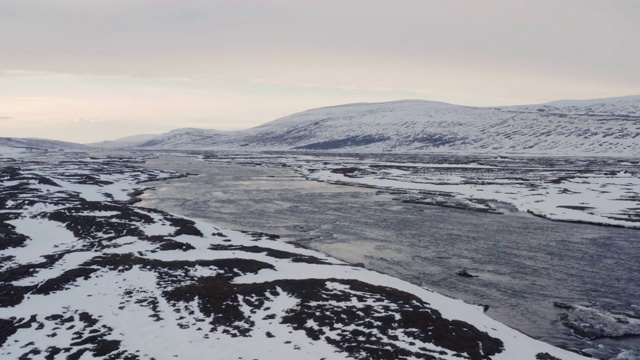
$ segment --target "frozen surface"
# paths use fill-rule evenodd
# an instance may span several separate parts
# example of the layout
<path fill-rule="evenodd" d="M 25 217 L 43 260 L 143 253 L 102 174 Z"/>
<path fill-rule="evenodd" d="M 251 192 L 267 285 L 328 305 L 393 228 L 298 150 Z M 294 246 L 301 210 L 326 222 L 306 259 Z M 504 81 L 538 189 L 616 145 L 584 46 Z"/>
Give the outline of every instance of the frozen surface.
<path fill-rule="evenodd" d="M 461 208 L 498 213 L 513 209 L 553 220 L 591 223 L 636 228 L 640 228 L 640 162 L 634 158 L 576 158 L 464 156 L 425 155 L 417 156 L 369 155 L 365 156 L 307 155 L 287 154 L 279 157 L 259 155 L 234 156 L 205 155 L 205 161 L 221 163 L 260 164 L 292 167 L 311 180 L 347 185 L 370 187 L 394 193 L 401 201 Z"/>

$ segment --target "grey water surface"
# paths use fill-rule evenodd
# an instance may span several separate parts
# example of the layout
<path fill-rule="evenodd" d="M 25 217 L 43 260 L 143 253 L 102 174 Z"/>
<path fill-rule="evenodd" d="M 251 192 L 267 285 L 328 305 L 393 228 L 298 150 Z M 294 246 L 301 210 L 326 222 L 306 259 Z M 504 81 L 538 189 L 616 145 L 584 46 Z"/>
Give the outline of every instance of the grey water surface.
<path fill-rule="evenodd" d="M 488 315 L 531 336 L 564 348 L 585 351 L 599 358 L 640 359 L 640 338 L 586 340 L 575 336 L 559 322 L 563 310 L 553 306 L 554 300 L 571 304 L 594 304 L 613 311 L 640 311 L 640 230 L 548 221 L 518 212 L 509 212 L 502 215 L 423 205 L 401 203 L 388 194 L 379 194 L 376 190 L 308 181 L 288 168 L 209 164 L 189 158 L 164 156 L 147 162 L 146 167 L 194 173 L 199 175 L 150 184 L 156 189 L 145 192 L 141 205 L 207 221 L 221 227 L 278 234 L 288 241 L 294 241 L 352 263 L 363 263 L 366 268 L 386 273 L 468 302 L 489 305 Z M 455 275 L 457 271 L 464 268 L 477 277 L 467 278 Z"/>

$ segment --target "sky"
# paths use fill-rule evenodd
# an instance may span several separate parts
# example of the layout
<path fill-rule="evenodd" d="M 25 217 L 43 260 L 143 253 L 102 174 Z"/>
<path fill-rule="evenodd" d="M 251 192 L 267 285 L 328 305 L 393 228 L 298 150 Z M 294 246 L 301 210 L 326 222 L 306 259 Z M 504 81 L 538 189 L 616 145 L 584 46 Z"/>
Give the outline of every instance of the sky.
<path fill-rule="evenodd" d="M 586 99 L 640 94 L 640 0 L 227 0 L 1 0 L 0 5 L 0 137 L 36 137 L 86 143 L 139 134 L 157 134 L 184 127 L 232 130 L 252 127 L 302 110 L 345 103 L 421 99 L 473 106 L 491 106 L 539 103 L 563 99 Z"/>

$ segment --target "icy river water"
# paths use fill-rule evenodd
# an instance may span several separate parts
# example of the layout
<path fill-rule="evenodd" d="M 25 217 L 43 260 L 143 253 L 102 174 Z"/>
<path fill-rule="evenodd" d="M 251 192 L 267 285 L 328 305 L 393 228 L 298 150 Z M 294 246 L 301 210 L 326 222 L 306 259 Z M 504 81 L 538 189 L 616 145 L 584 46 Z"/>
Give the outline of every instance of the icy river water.
<path fill-rule="evenodd" d="M 390 195 L 378 194 L 375 190 L 307 181 L 291 169 L 234 165 L 209 164 L 185 157 L 162 157 L 147 162 L 147 167 L 194 173 L 199 175 L 151 184 L 155 189 L 145 192 L 141 205 L 207 221 L 225 228 L 272 233 L 352 263 L 363 263 L 367 268 L 386 273 L 468 302 L 489 305 L 488 315 L 531 336 L 564 348 L 585 351 L 599 358 L 640 359 L 640 338 L 587 340 L 576 337 L 559 321 L 563 310 L 553 306 L 554 301 L 572 304 L 596 303 L 601 308 L 617 311 L 640 312 L 640 230 L 548 221 L 517 212 L 500 215 L 424 205 L 400 203 Z M 479 277 L 467 278 L 455 275 L 462 268 Z"/>

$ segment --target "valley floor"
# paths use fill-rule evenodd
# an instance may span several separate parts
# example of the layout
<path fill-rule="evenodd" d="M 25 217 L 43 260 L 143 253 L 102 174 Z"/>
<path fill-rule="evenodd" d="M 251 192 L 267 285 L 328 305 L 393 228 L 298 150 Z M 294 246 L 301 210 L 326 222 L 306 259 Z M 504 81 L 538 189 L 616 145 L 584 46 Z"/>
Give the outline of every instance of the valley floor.
<path fill-rule="evenodd" d="M 348 262 L 363 264 L 367 267 L 472 303 L 489 305 L 489 316 L 535 337 L 565 348 L 581 350 L 597 358 L 633 359 L 640 356 L 640 342 L 632 334 L 640 334 L 637 294 L 640 288 L 635 276 L 640 270 L 637 265 L 637 230 L 622 227 L 600 226 L 562 221 L 551 221 L 522 212 L 500 203 L 500 213 L 455 206 L 436 206 L 402 200 L 403 191 L 371 187 L 331 185 L 325 182 L 304 180 L 295 164 L 301 157 L 291 160 L 291 154 L 261 155 L 209 154 L 205 164 L 199 157 L 163 157 L 149 160 L 145 166 L 195 174 L 186 178 L 154 183 L 154 188 L 143 195 L 142 205 L 188 216 L 236 229 L 255 230 L 282 235 L 284 239 L 300 243 Z M 307 167 L 328 166 L 332 158 L 339 164 L 349 157 L 303 156 Z M 477 157 L 448 158 L 449 163 L 477 161 Z M 473 278 L 456 276 L 464 268 Z M 356 165 L 358 159 L 351 157 L 350 161 Z M 362 168 L 369 160 L 358 163 Z"/>
<path fill-rule="evenodd" d="M 338 359 L 582 359 L 579 355 L 533 339 L 488 317 L 481 307 L 450 298 L 390 276 L 351 265 L 319 253 L 278 240 L 277 236 L 228 230 L 158 210 L 135 206 L 136 197 L 146 188 L 146 182 L 178 177 L 185 174 L 141 168 L 141 158 L 128 156 L 40 155 L 31 157 L 0 159 L 0 275 L 0 357 L 10 358 L 84 359 L 88 358 L 123 359 L 279 358 Z"/>

